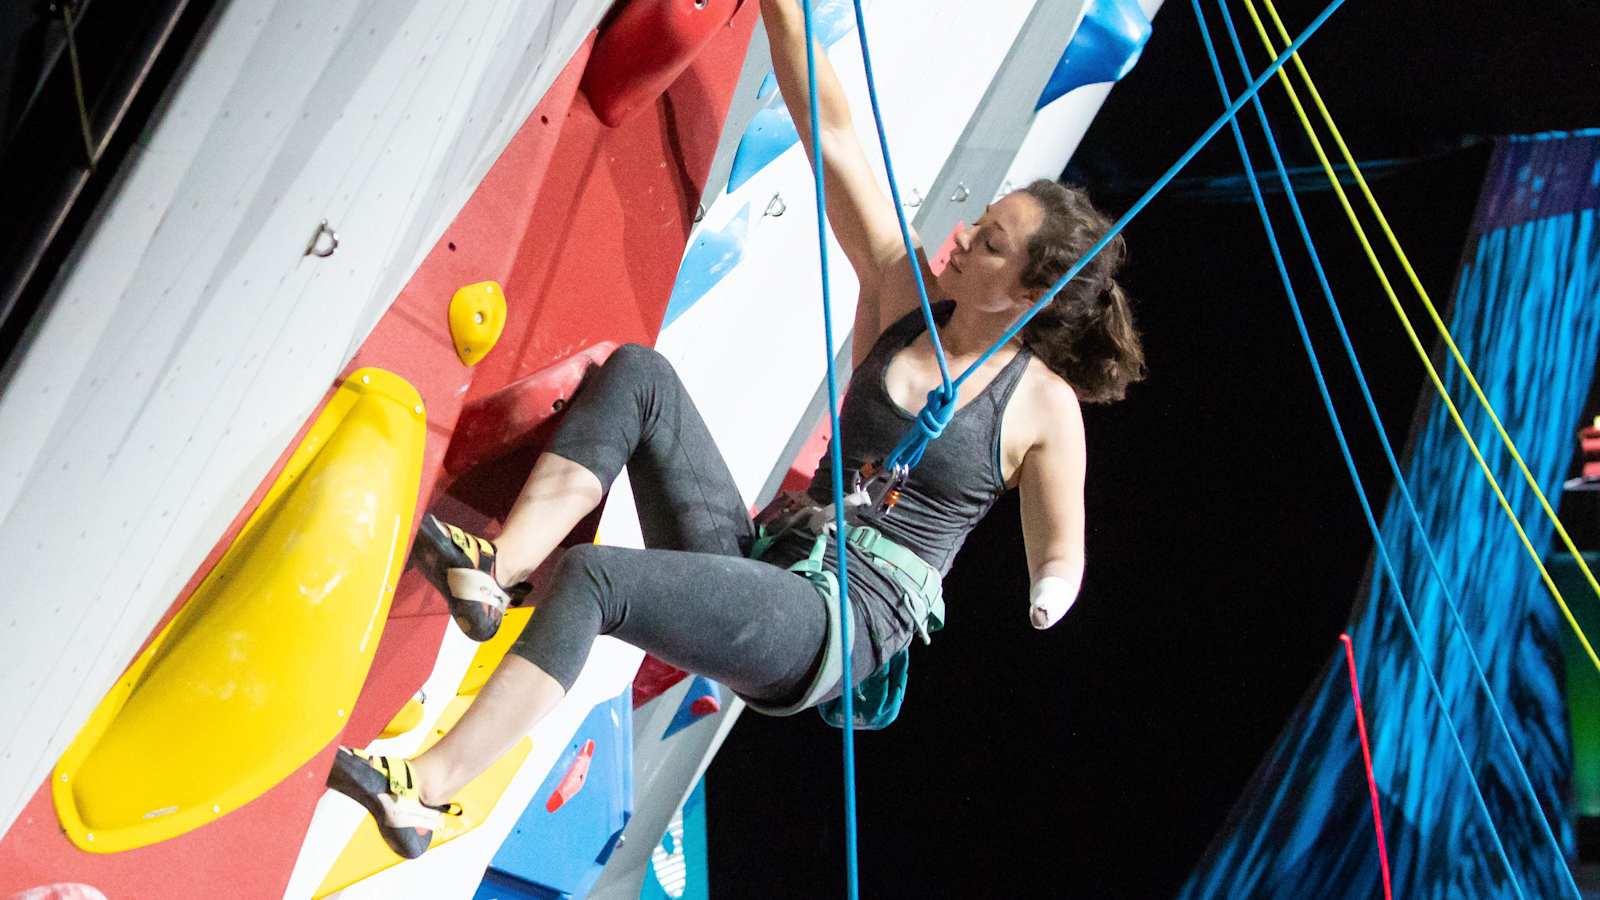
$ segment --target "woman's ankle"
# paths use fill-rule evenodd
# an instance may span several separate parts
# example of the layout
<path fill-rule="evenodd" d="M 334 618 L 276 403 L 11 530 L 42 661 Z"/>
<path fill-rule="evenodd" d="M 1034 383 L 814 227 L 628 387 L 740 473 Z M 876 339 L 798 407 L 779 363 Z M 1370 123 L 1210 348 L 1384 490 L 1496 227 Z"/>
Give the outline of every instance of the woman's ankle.
<path fill-rule="evenodd" d="M 427 806 L 442 806 L 449 802 L 450 798 L 441 788 L 445 787 L 435 764 L 427 758 L 427 754 L 408 760 L 417 787 L 419 799 Z"/>
<path fill-rule="evenodd" d="M 526 557 L 515 543 L 508 544 L 501 538 L 494 541 L 496 553 L 491 566 L 491 573 L 499 587 L 510 593 L 518 586 L 527 583 L 533 572 L 542 560 L 528 564 Z"/>

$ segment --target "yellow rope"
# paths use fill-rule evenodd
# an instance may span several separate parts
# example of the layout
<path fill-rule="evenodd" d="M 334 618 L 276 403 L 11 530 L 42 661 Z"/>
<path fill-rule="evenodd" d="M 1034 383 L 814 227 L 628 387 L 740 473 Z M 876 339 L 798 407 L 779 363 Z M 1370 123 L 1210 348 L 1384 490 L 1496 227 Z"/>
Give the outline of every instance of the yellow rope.
<path fill-rule="evenodd" d="M 1331 184 L 1381 284 L 1436 389 L 1522 543 L 1538 569 L 1542 579 L 1598 672 L 1600 661 L 1520 523 L 1450 397 L 1382 267 L 1293 86 L 1284 70 L 1277 74 Z M 1565 545 L 1582 570 L 1592 589 L 1600 598 L 1600 585 L 1570 538 L 1493 409 L 1399 243 L 1318 92 L 1303 61 L 1295 54 L 1292 60 L 1348 166 L 1407 275 L 1468 382 Z M 1281 51 L 1269 36 L 1252 0 L 1244 0 L 1249 15 L 1270 55 L 1275 56 Z M 1289 38 L 1271 0 L 1263 0 L 1276 28 L 1287 44 Z"/>

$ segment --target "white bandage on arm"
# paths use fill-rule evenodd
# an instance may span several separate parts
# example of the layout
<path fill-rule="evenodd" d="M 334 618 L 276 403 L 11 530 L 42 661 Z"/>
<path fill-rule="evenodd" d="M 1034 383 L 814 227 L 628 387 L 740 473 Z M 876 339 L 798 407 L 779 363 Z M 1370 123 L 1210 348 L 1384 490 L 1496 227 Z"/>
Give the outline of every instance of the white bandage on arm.
<path fill-rule="evenodd" d="M 1033 584 L 1030 594 L 1029 613 L 1030 621 L 1034 628 L 1043 630 L 1050 627 L 1060 620 L 1076 599 L 1076 591 L 1071 583 L 1065 578 L 1057 576 L 1045 576 Z"/>

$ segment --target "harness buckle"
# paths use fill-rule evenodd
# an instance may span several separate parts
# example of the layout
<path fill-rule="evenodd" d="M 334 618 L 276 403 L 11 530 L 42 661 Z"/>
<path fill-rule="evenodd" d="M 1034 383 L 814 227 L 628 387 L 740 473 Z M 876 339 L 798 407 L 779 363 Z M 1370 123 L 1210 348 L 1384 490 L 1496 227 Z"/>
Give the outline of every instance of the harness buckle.
<path fill-rule="evenodd" d="M 778 494 L 754 518 L 753 523 L 766 534 L 774 538 L 792 528 L 799 518 L 799 514 L 804 513 L 814 506 L 807 495 L 800 491 L 785 491 Z"/>

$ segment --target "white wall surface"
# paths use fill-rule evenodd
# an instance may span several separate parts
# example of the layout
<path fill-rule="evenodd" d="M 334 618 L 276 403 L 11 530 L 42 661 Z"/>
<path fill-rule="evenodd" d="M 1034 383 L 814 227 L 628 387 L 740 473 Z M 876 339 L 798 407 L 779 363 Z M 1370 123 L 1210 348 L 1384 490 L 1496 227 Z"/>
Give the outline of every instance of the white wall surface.
<path fill-rule="evenodd" d="M 53 290 L 49 311 L 0 400 L 0 565 L 15 575 L 0 610 L 0 828 L 9 824 L 104 693 L 609 4 L 601 0 L 255 0 L 223 5 L 191 53 L 186 73 L 156 114 Z M 322 218 L 338 231 L 342 246 L 326 260 L 302 254 Z"/>

